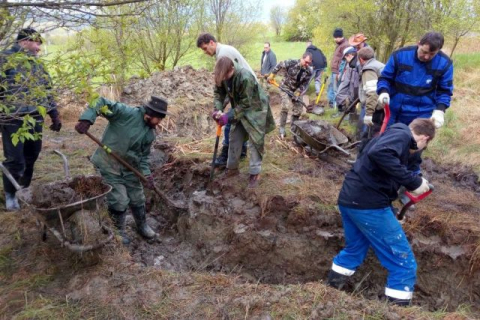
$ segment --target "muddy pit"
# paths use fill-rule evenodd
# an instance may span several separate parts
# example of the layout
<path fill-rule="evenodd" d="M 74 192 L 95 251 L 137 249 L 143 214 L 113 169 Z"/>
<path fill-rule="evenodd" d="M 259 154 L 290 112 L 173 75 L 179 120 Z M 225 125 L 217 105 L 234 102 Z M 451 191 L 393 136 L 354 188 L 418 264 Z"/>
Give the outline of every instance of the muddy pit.
<path fill-rule="evenodd" d="M 108 190 L 108 186 L 102 183 L 102 178 L 98 176 L 84 177 L 86 176 L 79 176 L 74 178 L 70 181 L 58 182 L 46 185 L 42 184 L 32 186 L 31 195 L 31 204 L 37 208 L 52 208 L 62 206 L 73 203 L 100 195 L 104 193 Z"/>
<path fill-rule="evenodd" d="M 341 219 L 333 205 L 321 205 L 319 197 L 308 197 L 300 201 L 294 198 L 277 195 L 266 198 L 254 191 L 245 192 L 247 177 L 241 176 L 234 185 L 231 180 L 217 180 L 208 188 L 209 165 L 196 159 L 177 160 L 174 165 L 156 171 L 158 182 L 172 198 L 183 199 L 188 203 L 188 214 L 180 216 L 155 202 L 154 195 L 150 195 L 150 214 L 147 221 L 158 233 L 158 239 L 149 243 L 139 238 L 133 230 L 134 222 L 129 220 L 129 233 L 134 240 L 130 250 L 134 260 L 144 265 L 175 271 L 201 271 L 234 274 L 254 283 L 290 284 L 325 280 L 333 258 L 342 248 L 344 243 Z M 453 310 L 462 304 L 471 305 L 474 310 L 480 310 L 480 264 L 474 253 L 479 242 L 479 235 L 466 230 L 451 230 L 447 233 L 448 225 L 419 215 L 404 227 L 416 254 L 418 266 L 418 280 L 413 303 L 426 307 L 430 310 Z M 377 299 L 383 296 L 386 272 L 371 252 L 365 262 L 353 276 L 347 290 L 371 299 Z M 433 181 L 456 185 L 478 197 L 478 180 L 464 178 L 474 175 L 470 169 L 462 173 L 437 167 L 431 160 L 427 160 L 424 169 Z M 341 181 L 346 170 L 318 160 L 318 172 L 305 172 L 310 175 L 320 174 Z M 470 208 L 477 217 L 480 209 Z"/>

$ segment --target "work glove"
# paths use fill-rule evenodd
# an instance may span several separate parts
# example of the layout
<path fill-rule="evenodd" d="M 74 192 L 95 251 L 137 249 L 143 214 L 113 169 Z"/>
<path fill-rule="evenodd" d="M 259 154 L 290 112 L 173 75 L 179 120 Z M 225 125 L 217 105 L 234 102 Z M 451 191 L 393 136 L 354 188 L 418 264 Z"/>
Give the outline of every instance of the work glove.
<path fill-rule="evenodd" d="M 222 114 L 222 112 L 218 110 L 214 110 L 216 111 L 213 111 L 211 115 L 213 119 L 214 119 L 217 123 L 219 118 Z"/>
<path fill-rule="evenodd" d="M 386 92 L 381 93 L 378 97 L 378 103 L 383 106 L 385 103 L 384 99 L 385 100 L 386 98 L 386 103 L 389 104 L 390 104 L 390 97 L 388 93 Z"/>
<path fill-rule="evenodd" d="M 422 184 L 416 189 L 410 192 L 414 195 L 417 196 L 418 196 L 430 190 L 429 186 L 429 182 L 424 178 L 422 178 Z"/>
<path fill-rule="evenodd" d="M 364 124 L 368 126 L 372 126 L 373 124 L 373 116 L 371 115 L 365 115 L 363 121 Z"/>
<path fill-rule="evenodd" d="M 273 83 L 275 79 L 275 74 L 271 73 L 268 77 L 267 80 L 269 83 Z"/>
<path fill-rule="evenodd" d="M 435 126 L 437 129 L 443 126 L 444 122 L 444 112 L 440 110 L 434 110 L 431 118 L 434 122 Z"/>
<path fill-rule="evenodd" d="M 79 120 L 77 124 L 75 125 L 75 129 L 78 133 L 83 134 L 85 134 L 89 129 L 89 128 L 91 125 L 90 121 L 86 120 Z"/>
<path fill-rule="evenodd" d="M 153 174 L 151 174 L 146 176 L 145 175 L 146 181 L 145 183 L 144 181 L 144 186 L 149 189 L 152 190 L 156 189 L 155 188 L 154 182 L 154 178 Z"/>
<path fill-rule="evenodd" d="M 52 122 L 52 123 L 49 128 L 53 131 L 58 132 L 61 130 L 62 124 L 59 116 L 58 115 L 56 116 L 51 118 Z"/>

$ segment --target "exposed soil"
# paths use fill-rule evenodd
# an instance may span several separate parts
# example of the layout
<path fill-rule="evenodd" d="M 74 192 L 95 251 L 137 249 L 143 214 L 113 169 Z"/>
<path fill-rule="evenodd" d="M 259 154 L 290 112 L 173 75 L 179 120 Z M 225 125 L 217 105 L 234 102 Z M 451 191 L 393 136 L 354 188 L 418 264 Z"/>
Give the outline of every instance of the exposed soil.
<path fill-rule="evenodd" d="M 49 185 L 37 184 L 32 186 L 32 206 L 39 208 L 52 208 L 62 206 L 90 198 L 103 194 L 108 190 L 108 186 L 102 183 L 102 178 L 98 176 L 93 176 L 87 177 L 83 176 L 73 177 L 72 181 L 64 182 L 59 182 L 48 184 Z"/>

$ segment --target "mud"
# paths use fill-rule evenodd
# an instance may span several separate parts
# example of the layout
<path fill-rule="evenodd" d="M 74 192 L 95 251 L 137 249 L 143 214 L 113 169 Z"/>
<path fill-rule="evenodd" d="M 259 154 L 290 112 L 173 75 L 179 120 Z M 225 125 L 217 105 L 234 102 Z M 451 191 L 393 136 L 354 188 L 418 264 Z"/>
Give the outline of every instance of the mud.
<path fill-rule="evenodd" d="M 158 234 L 158 239 L 153 243 L 148 243 L 136 236 L 132 222 L 129 231 L 135 239 L 131 251 L 135 260 L 145 265 L 170 270 L 200 270 L 235 274 L 246 281 L 279 284 L 302 283 L 313 281 L 325 281 L 332 259 L 342 248 L 344 243 L 341 219 L 334 206 L 322 202 L 322 197 L 308 197 L 300 200 L 279 194 L 266 198 L 255 192 L 246 192 L 243 183 L 246 177 L 216 181 L 208 187 L 208 165 L 198 160 L 177 160 L 173 164 L 156 170 L 158 182 L 170 195 L 188 202 L 188 215 L 177 216 L 162 211 L 160 207 L 153 207 L 148 220 Z M 419 225 L 419 229 L 405 227 L 418 261 L 418 283 L 415 294 L 414 304 L 425 306 L 432 310 L 453 310 L 461 304 L 468 304 L 480 310 L 480 269 L 474 253 L 480 237 L 470 232 L 457 230 L 462 236 L 446 235 L 444 222 L 435 222 L 424 216 L 420 215 L 410 219 L 412 225 Z M 386 273 L 372 253 L 352 278 L 347 291 L 373 299 L 383 296 Z M 346 168 L 318 161 L 320 174 L 340 182 Z M 456 178 L 453 172 L 444 175 L 450 184 L 460 183 L 466 179 Z M 301 174 L 312 176 L 312 171 L 298 168 Z M 470 185 L 469 191 L 474 191 L 477 185 Z"/>
<path fill-rule="evenodd" d="M 93 176 L 91 177 L 80 176 L 72 178 L 73 180 L 65 182 L 58 182 L 46 185 L 36 185 L 32 186 L 32 205 L 38 208 L 53 208 L 69 204 L 97 196 L 107 191 L 108 187 L 102 183 L 101 177 Z"/>

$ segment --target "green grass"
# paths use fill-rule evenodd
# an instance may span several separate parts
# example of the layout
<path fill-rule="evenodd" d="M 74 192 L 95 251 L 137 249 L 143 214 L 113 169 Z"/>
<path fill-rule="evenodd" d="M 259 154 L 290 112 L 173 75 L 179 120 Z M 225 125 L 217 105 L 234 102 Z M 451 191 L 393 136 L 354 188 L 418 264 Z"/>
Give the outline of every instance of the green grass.
<path fill-rule="evenodd" d="M 473 53 L 468 53 L 454 54 L 453 58 L 455 71 L 456 70 L 476 70 L 480 64 L 480 54 L 479 52 L 475 52 Z"/>

